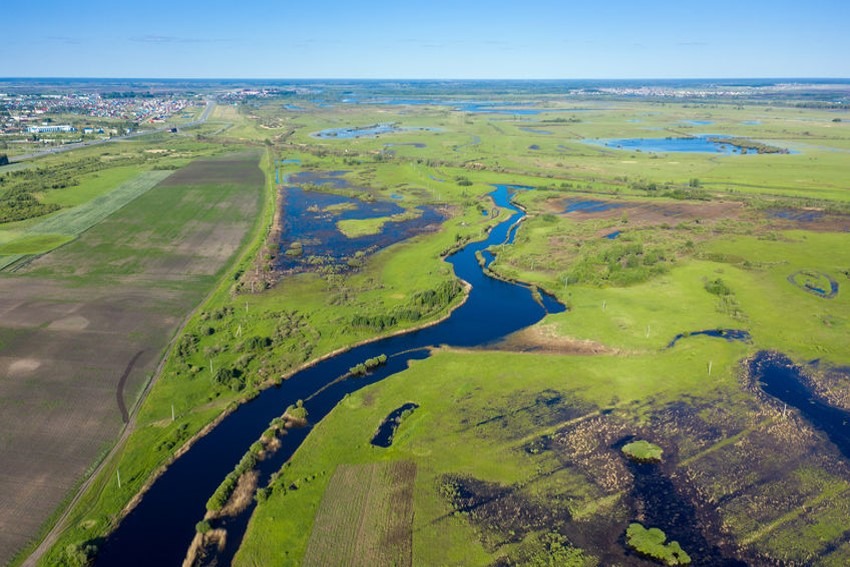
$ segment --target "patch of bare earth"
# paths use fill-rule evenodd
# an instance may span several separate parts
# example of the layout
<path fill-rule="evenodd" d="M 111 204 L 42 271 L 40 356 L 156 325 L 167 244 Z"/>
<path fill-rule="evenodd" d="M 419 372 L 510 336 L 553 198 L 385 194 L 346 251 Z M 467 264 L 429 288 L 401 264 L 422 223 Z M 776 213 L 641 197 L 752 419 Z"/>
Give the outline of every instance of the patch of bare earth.
<path fill-rule="evenodd" d="M 544 324 L 529 327 L 510 335 L 496 345 L 496 349 L 503 350 L 525 352 L 534 352 L 558 354 L 592 355 L 599 354 L 615 354 L 620 352 L 601 343 L 589 340 L 584 340 L 562 335 L 558 332 L 556 325 Z"/>

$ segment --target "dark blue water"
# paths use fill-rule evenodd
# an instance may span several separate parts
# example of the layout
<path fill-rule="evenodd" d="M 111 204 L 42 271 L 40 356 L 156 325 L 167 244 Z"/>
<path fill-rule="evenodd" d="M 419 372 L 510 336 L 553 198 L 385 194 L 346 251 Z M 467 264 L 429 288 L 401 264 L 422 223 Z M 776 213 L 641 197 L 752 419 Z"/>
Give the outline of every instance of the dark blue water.
<path fill-rule="evenodd" d="M 806 383 L 805 375 L 802 367 L 796 365 L 787 357 L 779 353 L 767 351 L 761 351 L 754 356 L 749 363 L 750 375 L 757 379 L 760 386 L 765 393 L 798 410 L 805 419 L 816 428 L 824 432 L 846 458 L 850 458 L 850 411 L 830 405 L 814 395 Z"/>
<path fill-rule="evenodd" d="M 257 440 L 273 418 L 280 416 L 288 406 L 302 398 L 313 422 L 319 421 L 347 394 L 403 370 L 409 361 L 426 358 L 430 346 L 441 345 L 468 347 L 486 345 L 542 319 L 548 313 L 562 312 L 565 307 L 544 293 L 542 305 L 535 301 L 529 288 L 488 277 L 477 262 L 476 254 L 491 246 L 512 242 L 516 224 L 525 214 L 508 201 L 516 188 L 502 185 L 490 194 L 496 204 L 512 211 L 511 216 L 493 229 L 486 240 L 469 244 L 447 258 L 456 275 L 473 286 L 466 301 L 439 324 L 402 335 L 383 339 L 357 347 L 297 372 L 279 386 L 262 392 L 257 398 L 239 407 L 167 469 L 103 545 L 95 563 L 99 566 L 119 566 L 180 565 L 194 536 L 194 526 L 205 515 L 205 503 L 253 442 Z M 268 482 L 268 476 L 293 454 L 310 429 L 295 429 L 283 438 L 283 447 L 270 459 L 261 463 L 261 484 Z M 219 558 L 221 565 L 227 565 L 241 542 L 250 515 L 249 511 L 224 524 L 228 532 L 226 548 Z M 352 366 L 381 354 L 389 355 L 388 363 L 364 377 L 339 380 Z"/>
<path fill-rule="evenodd" d="M 752 341 L 750 333 L 744 330 L 730 329 L 713 329 L 677 334 L 674 338 L 666 347 L 671 349 L 679 340 L 690 337 L 700 335 L 724 339 L 728 341 L 737 341 L 749 343 Z"/>
<path fill-rule="evenodd" d="M 790 220 L 797 222 L 814 222 L 823 218 L 825 214 L 823 211 L 811 210 L 783 209 L 773 209 L 767 211 L 768 216 L 779 219 Z"/>
<path fill-rule="evenodd" d="M 391 446 L 397 429 L 401 424 L 402 416 L 407 412 L 411 412 L 420 406 L 415 403 L 410 402 L 401 406 L 389 414 L 380 425 L 377 431 L 371 440 L 371 444 L 378 447 L 387 448 Z"/>
<path fill-rule="evenodd" d="M 621 231 L 618 230 L 605 235 L 604 234 L 604 238 L 607 239 L 612 240 L 616 239 L 621 235 Z"/>

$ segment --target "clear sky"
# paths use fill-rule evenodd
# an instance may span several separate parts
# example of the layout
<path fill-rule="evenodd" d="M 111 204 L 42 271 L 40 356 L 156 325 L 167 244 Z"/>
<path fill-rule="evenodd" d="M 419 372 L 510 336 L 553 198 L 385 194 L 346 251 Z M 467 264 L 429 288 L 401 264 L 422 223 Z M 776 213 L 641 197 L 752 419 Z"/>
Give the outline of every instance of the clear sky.
<path fill-rule="evenodd" d="M 93 0 L 7 0 L 0 11 L 0 77 L 304 78 L 514 78 L 518 79 L 623 78 L 850 77 L 850 0 L 488 0 L 298 0 L 208 0 L 204 2 L 148 0 L 141 2 Z"/>

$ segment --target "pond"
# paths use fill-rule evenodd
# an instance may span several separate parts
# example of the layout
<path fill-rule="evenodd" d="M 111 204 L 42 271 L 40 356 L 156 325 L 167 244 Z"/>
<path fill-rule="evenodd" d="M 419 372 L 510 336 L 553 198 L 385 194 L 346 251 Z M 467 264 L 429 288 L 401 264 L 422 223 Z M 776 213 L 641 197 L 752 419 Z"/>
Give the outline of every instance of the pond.
<path fill-rule="evenodd" d="M 410 402 L 401 406 L 392 412 L 383 420 L 371 441 L 371 444 L 378 447 L 387 448 L 391 446 L 396 432 L 402 421 L 416 409 L 420 407 L 418 404 Z"/>
<path fill-rule="evenodd" d="M 376 137 L 382 134 L 388 134 L 404 132 L 417 132 L 440 131 L 436 128 L 422 127 L 404 127 L 394 123 L 380 123 L 372 125 L 359 127 L 348 127 L 327 129 L 317 132 L 312 133 L 311 136 L 322 139 L 346 139 Z"/>
<path fill-rule="evenodd" d="M 519 127 L 520 130 L 528 133 L 542 135 L 552 135 L 554 132 L 547 130 L 528 127 Z"/>
<path fill-rule="evenodd" d="M 728 155 L 749 153 L 754 155 L 756 151 L 741 149 L 735 146 L 717 141 L 729 136 L 708 135 L 704 134 L 692 137 L 666 138 L 633 138 L 611 139 L 585 139 L 584 142 L 595 145 L 600 145 L 610 148 L 627 151 L 656 152 L 717 153 Z"/>
<path fill-rule="evenodd" d="M 358 346 L 299 371 L 277 387 L 266 390 L 238 408 L 198 441 L 166 470 L 102 545 L 94 565 L 124 567 L 158 565 L 180 565 L 195 534 L 195 524 L 203 518 L 207 500 L 248 449 L 260 436 L 271 420 L 281 415 L 286 407 L 301 399 L 309 410 L 311 422 L 317 422 L 327 415 L 345 395 L 405 369 L 410 361 L 427 358 L 430 346 L 443 345 L 467 347 L 488 345 L 511 333 L 535 323 L 549 313 L 564 312 L 564 306 L 546 293 L 538 303 L 528 287 L 490 278 L 478 262 L 477 253 L 485 254 L 485 269 L 494 258 L 491 252 L 484 253 L 489 247 L 512 243 L 518 223 L 525 213 L 510 203 L 510 196 L 522 187 L 499 185 L 490 195 L 497 206 L 508 209 L 511 215 L 492 229 L 485 240 L 470 243 L 447 258 L 457 276 L 472 286 L 466 301 L 438 324 Z M 237 518 L 213 522 L 213 527 L 227 529 L 227 544 L 215 559 L 221 565 L 228 565 L 240 544 L 253 508 L 253 504 Z M 270 476 L 290 457 L 310 432 L 308 428 L 290 430 L 283 440 L 283 446 L 274 456 L 260 463 L 260 486 L 267 484 Z M 387 363 L 362 377 L 339 380 L 352 366 L 382 354 L 388 355 Z"/>
<path fill-rule="evenodd" d="M 747 330 L 729 329 L 711 329 L 677 334 L 671 342 L 666 346 L 671 349 L 679 341 L 685 338 L 696 336 L 706 336 L 714 338 L 721 338 L 731 342 L 736 341 L 750 343 L 752 339 L 750 334 Z"/>

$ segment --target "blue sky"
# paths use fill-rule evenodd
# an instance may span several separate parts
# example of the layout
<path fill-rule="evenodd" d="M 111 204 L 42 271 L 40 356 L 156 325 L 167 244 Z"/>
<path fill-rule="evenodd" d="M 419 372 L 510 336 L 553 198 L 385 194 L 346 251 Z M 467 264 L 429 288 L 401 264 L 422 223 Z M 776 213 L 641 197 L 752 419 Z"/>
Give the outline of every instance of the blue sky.
<path fill-rule="evenodd" d="M 0 77 L 327 78 L 551 78 L 850 77 L 850 3 L 845 0 L 712 0 L 700 2 L 677 0 L 586 1 L 582 0 L 453 0 L 410 1 L 268 0 L 187 2 L 182 0 L 133 2 L 94 0 L 10 0 L 3 6 L 0 36 Z"/>

